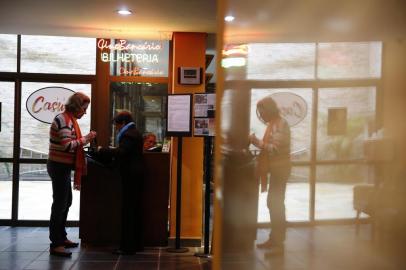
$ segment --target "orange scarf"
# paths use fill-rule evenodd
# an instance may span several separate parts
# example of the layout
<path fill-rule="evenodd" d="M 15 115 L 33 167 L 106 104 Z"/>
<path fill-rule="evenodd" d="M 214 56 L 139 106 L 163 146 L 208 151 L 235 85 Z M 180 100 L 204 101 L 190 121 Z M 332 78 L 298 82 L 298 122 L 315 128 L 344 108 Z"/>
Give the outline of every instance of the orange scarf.
<path fill-rule="evenodd" d="M 267 150 L 266 149 L 262 149 L 258 156 L 257 162 L 257 166 L 256 171 L 257 177 L 261 185 L 261 192 L 265 192 L 267 187 L 267 178 L 270 168 L 270 163 L 269 154 Z M 273 122 L 269 122 L 267 126 L 266 130 L 263 137 L 263 141 L 265 144 L 268 143 L 272 135 Z"/>
<path fill-rule="evenodd" d="M 87 169 L 85 157 L 84 150 L 82 146 L 79 146 L 76 150 L 75 166 L 74 179 L 74 189 L 76 190 L 80 190 L 81 184 L 81 179 L 82 175 L 86 175 L 87 173 Z M 75 116 L 74 118 L 72 114 L 68 113 L 68 115 L 73 124 L 73 127 L 75 131 L 76 137 L 77 140 L 81 138 L 82 138 L 82 136 L 80 128 L 77 122 Z"/>

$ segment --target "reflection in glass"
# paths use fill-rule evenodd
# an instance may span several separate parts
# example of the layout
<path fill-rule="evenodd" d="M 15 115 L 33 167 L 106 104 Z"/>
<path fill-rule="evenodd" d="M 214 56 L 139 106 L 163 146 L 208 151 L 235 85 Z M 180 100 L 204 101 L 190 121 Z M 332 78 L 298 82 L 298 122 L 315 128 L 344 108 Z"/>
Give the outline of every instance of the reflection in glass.
<path fill-rule="evenodd" d="M 0 34 L 0 72 L 16 72 L 17 68 L 17 35 L 12 35 Z"/>
<path fill-rule="evenodd" d="M 251 92 L 250 133 L 254 133 L 262 139 L 266 127 L 261 123 L 256 114 L 256 104 L 263 97 L 277 93 L 291 93 L 300 97 L 305 101 L 307 108 L 300 111 L 300 116 L 298 111 L 295 111 L 294 104 L 288 107 L 284 107 L 284 111 L 291 114 L 295 114 L 298 116 L 299 122 L 291 127 L 291 160 L 296 161 L 310 160 L 311 123 L 312 99 L 312 90 L 305 88 L 300 89 L 298 88 L 276 89 L 257 89 L 253 88 Z M 256 153 L 257 149 L 251 145 L 250 150 Z M 283 112 L 281 116 L 285 116 Z"/>
<path fill-rule="evenodd" d="M 11 219 L 12 197 L 12 177 L 13 167 L 12 163 L 0 163 L 0 219 Z"/>
<path fill-rule="evenodd" d="M 315 61 L 315 43 L 257 43 L 248 45 L 248 54 L 247 79 L 258 80 L 287 80 L 314 79 Z"/>
<path fill-rule="evenodd" d="M 317 159 L 322 160 L 330 160 L 363 159 L 363 142 L 368 136 L 368 126 L 371 122 L 375 122 L 376 116 L 376 91 L 374 87 L 354 87 L 352 88 L 323 88 L 319 90 L 317 141 Z M 329 108 L 346 108 L 347 112 L 347 121 L 346 133 L 343 135 L 328 135 L 328 112 Z"/>
<path fill-rule="evenodd" d="M 287 221 L 309 221 L 309 167 L 297 167 L 292 167 L 292 171 L 287 184 L 285 197 L 286 217 Z M 267 193 L 265 192 L 259 194 L 258 209 L 258 222 L 261 223 L 266 222 L 270 222 L 270 219 L 266 201 L 267 199 Z"/>
<path fill-rule="evenodd" d="M 44 73 L 67 74 L 83 74 L 94 75 L 95 73 L 96 59 L 96 38 L 68 37 L 44 36 L 38 36 L 22 35 L 21 40 L 21 72 Z"/>
<path fill-rule="evenodd" d="M 318 43 L 318 78 L 323 79 L 350 79 L 373 78 L 381 78 L 382 52 L 382 42 L 337 42 L 335 43 Z"/>
<path fill-rule="evenodd" d="M 331 219 L 354 218 L 356 215 L 353 205 L 353 189 L 355 185 L 368 183 L 371 181 L 369 177 L 373 178 L 367 165 L 340 165 L 321 165 L 316 167 L 316 195 L 315 218 L 318 219 Z"/>
<path fill-rule="evenodd" d="M 14 83 L 10 82 L 0 82 L 0 91 L 1 113 L 1 117 L 0 122 L 1 120 L 0 145 L 0 158 L 11 158 L 13 155 L 13 149 L 14 127 Z"/>

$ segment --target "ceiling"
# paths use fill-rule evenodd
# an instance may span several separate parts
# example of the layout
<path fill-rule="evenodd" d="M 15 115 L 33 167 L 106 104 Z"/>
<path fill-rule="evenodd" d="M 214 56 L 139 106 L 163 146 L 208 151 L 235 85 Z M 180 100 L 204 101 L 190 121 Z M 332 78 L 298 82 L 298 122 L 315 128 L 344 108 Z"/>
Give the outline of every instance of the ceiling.
<path fill-rule="evenodd" d="M 406 35 L 406 0 L 400 0 L 247 0 L 228 0 L 225 9 L 225 14 L 232 14 L 237 18 L 232 22 L 226 24 L 224 35 L 226 43 L 269 42 L 296 42 L 337 41 L 361 41 L 395 39 L 404 39 Z"/>
<path fill-rule="evenodd" d="M 170 38 L 172 32 L 176 31 L 183 32 L 201 32 L 214 33 L 216 29 L 216 0 L 95 0 L 0 0 L 0 34 L 22 34 L 93 37 L 139 39 L 155 39 Z M 119 16 L 115 11 L 122 7 L 126 7 L 134 12 L 132 16 Z"/>
<path fill-rule="evenodd" d="M 224 35 L 226 43 L 267 42 L 279 42 L 383 40 L 387 38 L 404 38 L 406 34 L 406 0 L 236 0 L 47 0 L 0 0 L 0 34 L 26 34 L 138 39 L 170 39 L 172 31 L 217 33 L 216 15 L 218 6 L 225 15 L 231 14 L 236 17 L 235 21 L 226 24 Z M 123 17 L 114 12 L 121 7 L 126 7 L 134 11 L 134 15 Z M 215 44 L 213 38 L 211 43 Z"/>

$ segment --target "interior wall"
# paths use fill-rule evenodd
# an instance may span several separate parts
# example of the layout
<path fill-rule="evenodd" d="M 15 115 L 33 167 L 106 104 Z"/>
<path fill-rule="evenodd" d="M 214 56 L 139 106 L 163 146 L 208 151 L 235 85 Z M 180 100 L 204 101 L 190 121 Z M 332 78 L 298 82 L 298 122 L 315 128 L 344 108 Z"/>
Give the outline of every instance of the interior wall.
<path fill-rule="evenodd" d="M 202 235 L 202 195 L 203 173 L 203 138 L 195 137 L 183 137 L 182 170 L 182 193 L 181 216 L 181 238 L 197 239 L 201 239 Z M 205 92 L 204 79 L 202 84 L 198 85 L 182 85 L 178 83 L 178 67 L 202 67 L 204 75 L 205 69 L 206 33 L 193 33 L 177 32 L 173 34 L 173 59 L 172 72 L 173 76 L 172 81 L 172 94 L 188 93 L 189 94 Z M 171 189 L 170 196 L 170 237 L 175 237 L 176 219 L 176 175 L 177 159 L 178 155 L 177 150 L 177 139 L 172 139 Z"/>

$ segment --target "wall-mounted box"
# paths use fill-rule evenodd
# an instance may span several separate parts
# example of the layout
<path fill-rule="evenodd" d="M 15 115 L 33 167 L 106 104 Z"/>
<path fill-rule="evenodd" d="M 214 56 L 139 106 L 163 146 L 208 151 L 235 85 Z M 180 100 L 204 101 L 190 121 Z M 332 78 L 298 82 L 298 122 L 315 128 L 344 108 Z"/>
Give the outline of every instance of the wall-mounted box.
<path fill-rule="evenodd" d="M 198 67 L 179 67 L 178 74 L 178 80 L 179 84 L 190 85 L 198 85 L 202 83 L 202 68 Z"/>

